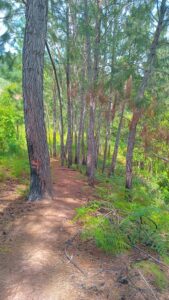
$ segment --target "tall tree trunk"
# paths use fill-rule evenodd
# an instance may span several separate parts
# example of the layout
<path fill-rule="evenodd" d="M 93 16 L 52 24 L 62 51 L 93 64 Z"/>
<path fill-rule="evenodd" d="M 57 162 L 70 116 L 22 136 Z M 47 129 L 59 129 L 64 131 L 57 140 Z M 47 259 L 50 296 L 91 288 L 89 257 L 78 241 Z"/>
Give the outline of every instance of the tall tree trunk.
<path fill-rule="evenodd" d="M 92 184 L 94 183 L 95 160 L 95 147 L 94 128 L 94 117 L 95 105 L 92 93 L 92 68 L 91 51 L 91 47 L 90 34 L 89 30 L 86 29 L 86 44 L 87 64 L 87 76 L 89 92 L 89 99 L 90 97 L 89 104 L 89 123 L 88 130 L 87 149 L 87 175 L 89 178 L 89 183 Z M 84 8 L 85 22 L 87 26 L 89 26 L 88 7 L 88 0 L 84 0 Z"/>
<path fill-rule="evenodd" d="M 29 0 L 26 5 L 26 23 L 24 39 L 23 54 L 23 87 L 24 109 L 25 124 L 28 153 L 30 165 L 30 190 L 28 199 L 32 201 L 51 195 L 52 189 L 50 169 L 50 162 L 44 117 L 43 92 L 43 76 L 44 60 L 45 42 L 47 27 L 47 8 L 48 0 Z"/>
<path fill-rule="evenodd" d="M 47 134 L 47 138 L 48 148 L 50 156 L 52 156 L 51 142 L 50 131 L 50 120 L 49 111 L 47 105 L 45 105 L 45 119 Z"/>
<path fill-rule="evenodd" d="M 75 130 L 74 140 L 75 146 L 75 156 L 74 163 L 77 164 L 77 130 Z"/>
<path fill-rule="evenodd" d="M 99 155 L 100 145 L 100 137 L 101 129 L 102 119 L 101 112 L 103 111 L 99 110 L 98 115 L 98 127 L 96 131 L 95 146 L 95 152 L 96 150 L 95 159 L 95 166 L 97 170 L 98 162 Z"/>
<path fill-rule="evenodd" d="M 137 125 L 141 116 L 142 112 L 141 106 L 141 102 L 144 96 L 145 91 L 147 87 L 149 79 L 152 73 L 153 69 L 154 62 L 161 32 L 163 28 L 164 18 L 167 10 L 166 1 L 167 0 L 162 0 L 159 12 L 159 17 L 157 26 L 155 31 L 154 36 L 150 49 L 147 61 L 147 67 L 144 71 L 144 75 L 137 94 L 136 100 L 136 104 L 138 108 L 134 111 L 130 126 L 130 130 L 128 139 L 128 143 L 126 159 L 126 186 L 127 190 L 132 188 L 132 172 L 133 154 L 136 132 Z"/>
<path fill-rule="evenodd" d="M 87 164 L 86 155 L 85 147 L 84 132 L 84 127 L 83 125 L 82 136 L 81 148 L 82 150 L 81 149 L 82 153 L 82 165 L 86 165 Z"/>
<path fill-rule="evenodd" d="M 66 17 L 66 26 L 67 44 L 67 54 L 66 73 L 67 91 L 67 114 L 68 126 L 67 139 L 67 143 L 68 161 L 68 166 L 69 168 L 72 164 L 72 112 L 71 97 L 70 78 L 70 35 L 69 16 L 69 12 L 70 14 L 69 7 L 69 2 L 67 2 Z"/>
<path fill-rule="evenodd" d="M 108 109 L 106 118 L 107 122 L 106 123 L 106 133 L 105 142 L 104 153 L 103 162 L 102 169 L 102 173 L 104 173 L 106 163 L 107 155 L 108 142 L 110 135 L 110 124 L 111 118 L 110 120 L 111 106 L 112 104 L 110 100 L 109 102 Z"/>
<path fill-rule="evenodd" d="M 91 58 L 91 48 L 90 33 L 88 29 L 86 31 L 86 41 L 87 63 L 88 77 L 88 81 L 90 85 L 89 97 L 90 97 L 89 119 L 88 136 L 88 141 L 87 162 L 87 173 L 89 180 L 89 184 L 92 185 L 94 184 L 95 167 L 96 159 L 96 146 L 94 133 L 95 125 L 95 106 L 94 91 L 98 78 L 98 67 L 99 55 L 100 33 L 101 20 L 100 7 L 100 2 L 101 1 L 97 0 L 97 6 L 98 14 L 96 20 L 95 28 L 96 30 L 96 34 L 94 50 L 94 62 L 93 73 L 93 77 L 92 79 Z M 84 0 L 85 10 L 84 8 L 85 17 L 85 21 L 87 26 L 89 25 L 88 8 L 88 1 Z M 90 84 L 93 83 L 92 85 Z"/>
<path fill-rule="evenodd" d="M 56 87 L 54 82 L 53 95 L 53 157 L 56 158 Z"/>
<path fill-rule="evenodd" d="M 80 100 L 81 100 L 80 117 L 79 128 L 78 133 L 77 150 L 77 164 L 80 164 L 80 150 L 82 135 L 84 128 L 85 109 L 85 104 L 84 87 L 82 82 L 81 91 Z M 85 72 L 83 66 L 82 68 L 82 80 L 84 80 L 85 76 Z"/>
<path fill-rule="evenodd" d="M 116 166 L 117 157 L 119 145 L 120 137 L 122 126 L 123 118 L 125 107 L 125 101 L 122 105 L 122 107 L 120 119 L 117 132 L 116 139 L 115 143 L 114 148 L 112 159 L 112 163 L 110 169 L 110 175 L 114 174 Z"/>
<path fill-rule="evenodd" d="M 60 87 L 58 78 L 57 73 L 56 66 L 52 56 L 50 50 L 48 43 L 46 41 L 46 48 L 48 52 L 49 58 L 50 58 L 54 73 L 56 83 L 58 94 L 59 103 L 60 117 L 60 135 L 61 151 L 60 149 L 61 164 L 63 167 L 64 163 L 65 156 L 64 141 L 64 132 L 63 115 L 63 107 Z"/>
<path fill-rule="evenodd" d="M 107 155 L 107 153 L 109 158 L 110 156 L 110 145 L 108 145 L 108 143 L 110 136 L 110 125 L 114 123 L 113 122 L 115 118 L 116 109 L 117 101 L 118 98 L 116 94 L 115 93 L 113 107 L 111 101 L 109 103 L 110 107 L 109 108 L 107 120 L 106 129 L 105 145 L 104 150 L 104 155 L 102 169 L 102 173 L 104 173 L 106 163 Z M 112 93 L 112 85 L 110 88 L 110 93 Z M 108 152 L 107 150 L 108 147 Z"/>
<path fill-rule="evenodd" d="M 126 159 L 126 187 L 127 189 L 131 189 L 132 185 L 132 170 L 133 152 L 135 143 L 136 129 L 138 122 L 141 116 L 141 110 L 139 110 L 135 109 L 133 113 L 132 120 L 131 120 L 129 133 L 128 142 L 127 152 Z"/>

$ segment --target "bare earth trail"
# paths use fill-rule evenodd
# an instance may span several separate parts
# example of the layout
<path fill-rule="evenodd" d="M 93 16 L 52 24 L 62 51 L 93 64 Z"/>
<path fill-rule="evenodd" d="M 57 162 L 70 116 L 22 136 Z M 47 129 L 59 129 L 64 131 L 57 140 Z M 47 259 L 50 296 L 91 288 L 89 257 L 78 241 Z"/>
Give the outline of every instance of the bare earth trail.
<path fill-rule="evenodd" d="M 7 199 L 7 195 L 0 192 L 0 205 L 1 209 L 0 220 L 0 300 L 73 300 L 98 299 L 124 300 L 135 299 L 139 300 L 152 298 L 151 291 L 149 292 L 146 287 L 144 296 L 144 287 L 140 284 L 141 293 L 138 288 L 133 288 L 133 283 L 129 282 L 119 282 L 119 277 L 124 279 L 128 272 L 128 262 L 126 262 L 126 255 L 122 255 L 116 258 L 111 256 L 106 255 L 100 251 L 90 242 L 84 242 L 79 239 L 79 227 L 71 221 L 75 213 L 75 208 L 80 206 L 90 199 L 92 195 L 85 178 L 77 172 L 66 168 L 60 168 L 58 162 L 54 161 L 52 166 L 54 182 L 53 184 L 54 194 L 53 200 L 46 200 L 35 203 L 27 203 L 22 200 Z M 9 186 L 8 196 L 12 194 Z M 158 299 L 168 299 L 164 297 Z M 130 258 L 132 261 L 132 254 Z"/>

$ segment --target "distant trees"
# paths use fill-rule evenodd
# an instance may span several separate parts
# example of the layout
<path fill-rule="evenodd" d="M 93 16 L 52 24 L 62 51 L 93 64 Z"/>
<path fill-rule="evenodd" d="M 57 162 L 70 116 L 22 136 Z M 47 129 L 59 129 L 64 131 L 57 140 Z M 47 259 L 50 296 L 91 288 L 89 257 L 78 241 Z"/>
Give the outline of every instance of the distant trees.
<path fill-rule="evenodd" d="M 160 35 L 163 29 L 164 22 L 167 9 L 166 2 L 166 0 L 162 0 L 161 5 L 158 12 L 158 20 L 157 24 L 152 43 L 151 44 L 147 60 L 146 65 L 144 69 L 144 74 L 136 96 L 135 105 L 136 106 L 133 112 L 132 121 L 131 119 L 128 141 L 128 143 L 126 159 L 126 187 L 127 189 L 131 189 L 132 185 L 132 167 L 133 153 L 135 141 L 136 131 L 137 125 L 142 114 L 143 110 L 142 101 L 144 97 L 144 94 L 148 84 L 149 79 L 152 74 L 155 61 L 156 57 L 156 53 L 159 42 Z"/>
<path fill-rule="evenodd" d="M 47 28 L 47 22 L 48 0 L 29 0 L 26 4 L 26 23 L 24 40 L 23 51 L 23 86 L 24 108 L 26 135 L 30 167 L 30 190 L 28 199 L 32 201 L 51 195 L 52 190 L 50 170 L 50 163 L 45 126 L 44 117 L 43 92 L 43 77 L 44 59 L 45 43 Z"/>
<path fill-rule="evenodd" d="M 43 107 L 37 98 L 42 99 L 42 91 L 44 87 L 45 114 L 45 120 L 47 124 L 47 133 L 51 154 L 55 157 L 60 154 L 61 164 L 70 167 L 74 164 L 86 171 L 90 185 L 95 184 L 95 173 L 101 169 L 102 173 L 116 176 L 120 170 L 125 178 L 125 190 L 131 190 L 133 176 L 138 170 L 142 171 L 146 168 L 156 172 L 157 164 L 152 163 L 158 159 L 154 154 L 168 159 L 166 154 L 167 144 L 167 134 L 161 134 L 163 127 L 167 133 L 165 116 L 165 127 L 161 120 L 161 110 L 168 111 L 168 92 L 167 88 L 168 64 L 169 53 L 167 28 L 168 24 L 168 4 L 166 0 L 152 1 L 133 1 L 121 0 L 117 1 L 97 0 L 59 0 L 49 2 L 48 27 L 48 34 L 46 39 L 45 76 L 44 86 L 42 84 L 42 78 L 38 75 L 43 72 L 42 56 L 44 55 L 44 44 L 38 35 L 37 41 L 33 40 L 35 31 L 42 32 L 43 26 L 37 29 L 39 15 L 37 14 L 35 30 L 26 33 L 31 42 L 27 45 L 29 52 L 33 51 L 33 57 L 28 63 L 28 53 L 24 55 L 24 71 L 27 75 L 24 80 L 24 93 L 25 101 L 33 108 L 32 121 L 36 123 L 36 127 L 26 119 L 26 125 L 37 130 L 36 118 L 43 120 Z M 13 30 L 12 25 L 17 19 L 18 7 L 23 9 L 23 3 L 16 3 L 14 16 L 10 15 L 8 21 L 16 42 L 17 54 L 12 54 L 7 68 L 6 65 L 7 59 L 0 70 L 1 74 L 5 68 L 10 72 L 10 67 L 13 63 L 13 57 L 17 56 L 18 62 L 21 42 L 21 31 L 15 25 Z M 46 135 L 43 121 L 38 132 L 46 145 Z M 155 138 L 161 141 L 162 135 L 163 152 Z M 42 145 L 44 155 L 48 156 L 46 147 Z M 29 158 L 38 163 L 39 157 Z M 29 83 L 29 76 L 37 79 Z M 24 17 L 20 19 L 22 29 L 24 22 Z M 28 130 L 27 136 L 28 140 L 33 139 L 30 135 Z M 25 117 L 29 114 L 25 105 Z M 37 13 L 34 5 L 32 14 Z M 36 49 L 40 43 L 42 49 Z M 132 77 L 132 86 L 128 83 Z M 152 127 L 157 126 L 155 133 Z M 36 104 L 36 108 L 32 106 L 32 102 Z M 125 91 L 127 81 L 129 86 Z M 35 61 L 33 67 L 31 61 Z M 30 48 L 30 43 L 34 48 Z"/>

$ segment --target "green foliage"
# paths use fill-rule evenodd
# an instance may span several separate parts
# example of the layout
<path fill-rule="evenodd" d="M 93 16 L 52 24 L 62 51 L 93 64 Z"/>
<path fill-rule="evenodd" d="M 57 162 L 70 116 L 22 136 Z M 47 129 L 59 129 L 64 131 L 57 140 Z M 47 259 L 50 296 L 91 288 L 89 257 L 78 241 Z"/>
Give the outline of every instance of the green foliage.
<path fill-rule="evenodd" d="M 12 145 L 16 144 L 15 127 L 14 118 L 15 118 L 13 110 L 8 107 L 8 108 L 1 106 L 0 109 L 0 116 L 1 114 L 0 123 L 0 152 L 7 152 L 11 149 Z"/>
<path fill-rule="evenodd" d="M 21 183 L 27 183 L 27 181 L 29 173 L 29 165 L 27 155 L 24 153 L 20 153 L 20 155 L 11 155 L 9 154 L 5 156 L 0 156 L 0 180 L 1 182 L 6 180 L 9 179 L 13 179 L 17 180 Z"/>
<path fill-rule="evenodd" d="M 75 220 L 79 220 L 78 219 L 82 221 L 84 225 L 84 230 L 82 236 L 82 238 L 87 239 L 94 239 L 95 242 L 97 246 L 107 252 L 110 252 L 116 254 L 121 252 L 129 248 L 128 240 L 121 230 L 119 226 L 115 223 L 113 224 L 109 218 L 100 214 L 96 215 L 95 214 L 99 208 L 100 206 L 98 202 L 94 202 L 87 206 L 86 207 L 78 208 Z"/>
<path fill-rule="evenodd" d="M 21 101 L 21 96 L 20 96 L 17 84 L 7 84 L 9 85 L 4 85 L 3 91 L 0 95 L 0 116 L 1 114 L 0 123 L 0 154 L 10 152 L 10 153 L 14 153 L 18 152 L 23 145 L 24 143 L 24 137 L 22 128 L 23 126 L 23 110 Z M 20 129 L 20 136 L 18 136 L 19 134 L 19 127 Z"/>
<path fill-rule="evenodd" d="M 159 193 L 159 186 L 155 181 L 153 182 L 144 180 L 144 178 L 136 177 L 134 181 L 134 185 L 132 193 L 132 202 L 126 201 L 126 198 L 124 186 L 124 178 L 119 176 L 113 176 L 108 179 L 105 175 L 97 174 L 97 180 L 99 180 L 99 184 L 95 187 L 95 196 L 98 200 L 94 202 L 95 206 L 92 201 L 88 206 L 80 208 L 77 213 L 77 219 L 81 219 L 84 225 L 84 236 L 93 238 L 98 246 L 106 251 L 110 251 L 116 253 L 123 251 L 130 245 L 131 247 L 141 243 L 155 251 L 161 255 L 167 255 L 169 252 L 169 236 L 166 229 L 169 228 L 169 216 L 168 209 Z M 100 227 L 100 221 L 102 225 Z"/>

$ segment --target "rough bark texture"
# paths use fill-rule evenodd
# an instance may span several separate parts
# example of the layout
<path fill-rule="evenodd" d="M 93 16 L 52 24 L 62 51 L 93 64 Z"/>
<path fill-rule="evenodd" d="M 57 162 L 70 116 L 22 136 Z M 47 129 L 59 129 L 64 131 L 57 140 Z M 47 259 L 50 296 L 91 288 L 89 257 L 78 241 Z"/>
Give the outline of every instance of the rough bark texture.
<path fill-rule="evenodd" d="M 121 115 L 120 114 L 120 119 L 117 132 L 116 139 L 115 143 L 114 148 L 112 159 L 112 163 L 110 169 L 110 175 L 113 174 L 114 174 L 116 166 L 117 157 L 119 145 L 120 137 L 122 126 L 123 118 L 125 107 L 125 101 L 122 106 Z"/>
<path fill-rule="evenodd" d="M 45 42 L 47 26 L 47 8 L 48 0 L 29 0 L 26 5 L 26 22 L 23 51 L 23 87 L 24 107 L 24 111 L 27 143 L 30 166 L 30 190 L 28 199 L 33 201 L 34 200 L 40 199 L 47 195 L 50 195 L 52 191 L 51 188 L 50 161 L 48 149 L 44 117 L 43 92 L 43 74 L 44 60 Z"/>
<path fill-rule="evenodd" d="M 141 103 L 144 96 L 145 91 L 147 87 L 149 79 L 152 73 L 157 48 L 159 43 L 159 39 L 161 32 L 163 28 L 163 24 L 165 15 L 167 9 L 166 4 L 166 0 L 162 0 L 159 12 L 159 17 L 157 26 L 155 31 L 154 36 L 150 49 L 147 61 L 147 67 L 144 72 L 144 75 L 137 94 L 136 101 L 137 108 L 133 114 L 133 115 L 130 126 L 130 130 L 129 134 L 127 151 L 126 160 L 126 187 L 127 189 L 131 189 L 132 185 L 132 167 L 133 153 L 135 141 L 136 132 L 136 128 L 142 113 L 141 107 Z"/>

